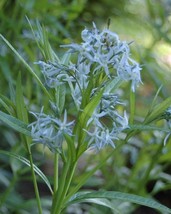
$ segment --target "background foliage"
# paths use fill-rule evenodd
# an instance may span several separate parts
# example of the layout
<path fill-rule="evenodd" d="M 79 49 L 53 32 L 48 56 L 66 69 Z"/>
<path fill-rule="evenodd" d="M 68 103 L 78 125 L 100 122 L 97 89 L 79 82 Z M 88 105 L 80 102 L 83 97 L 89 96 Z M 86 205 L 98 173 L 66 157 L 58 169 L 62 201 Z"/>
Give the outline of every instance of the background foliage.
<path fill-rule="evenodd" d="M 52 1 L 44 0 L 40 1 L 28 0 L 1 0 L 0 5 L 0 32 L 17 50 L 34 70 L 39 77 L 42 78 L 39 68 L 33 63 L 44 58 L 43 54 L 36 45 L 33 35 L 26 17 L 27 16 L 31 23 L 37 35 L 39 26 L 37 20 L 47 30 L 50 43 L 59 56 L 62 54 L 60 45 L 75 41 L 81 41 L 80 37 L 80 33 L 84 27 L 91 27 L 93 20 L 98 27 L 102 28 L 107 25 L 108 18 L 110 18 L 110 29 L 119 34 L 120 38 L 129 42 L 134 42 L 131 46 L 132 50 L 132 54 L 142 66 L 142 78 L 143 84 L 138 89 L 136 93 L 136 123 L 141 122 L 143 117 L 147 114 L 148 108 L 160 86 L 163 86 L 160 91 L 155 102 L 159 103 L 171 95 L 171 89 L 170 85 L 171 79 L 170 71 L 171 63 L 171 31 L 170 27 L 171 17 L 171 2 L 168 0 L 101 0 L 97 1 L 89 0 L 76 0 L 70 1 L 66 0 Z M 171 203 L 170 199 L 171 193 L 171 143 L 169 139 L 165 147 L 163 146 L 164 134 L 159 131 L 148 131 L 142 132 L 135 137 L 129 140 L 127 144 L 123 146 L 119 143 L 114 151 L 113 155 L 108 161 L 86 184 L 85 189 L 89 188 L 122 191 L 136 194 L 144 196 L 151 195 L 164 204 L 171 208 Z M 43 93 L 33 78 L 23 65 L 1 39 L 0 42 L 0 110 L 9 113 L 14 116 L 17 116 L 16 103 L 17 103 L 16 92 L 18 74 L 21 73 L 24 96 L 27 111 L 34 110 L 39 111 L 42 105 L 48 104 L 48 98 Z M 29 213 L 33 211 L 35 205 L 34 194 L 32 188 L 30 172 L 28 167 L 11 157 L 1 154 L 0 157 L 0 213 Z M 24 156 L 26 152 L 22 144 L 24 141 L 18 133 L 8 127 L 2 122 L 0 122 L 0 135 L 1 139 L 0 150 L 13 152 Z M 34 160 L 43 171 L 52 177 L 53 167 L 48 149 L 42 151 L 42 147 L 37 146 L 34 152 Z M 108 154 L 110 147 L 98 155 L 91 153 L 86 154 L 80 161 L 79 168 L 76 175 L 75 182 L 80 175 L 90 167 L 95 165 L 102 157 Z M 83 211 L 90 213 L 110 213 L 109 210 L 96 206 L 91 206 L 84 204 L 68 208 L 67 213 L 83 213 Z M 141 213 L 145 212 L 154 213 L 158 212 L 145 208 L 138 208 L 131 204 L 118 201 L 114 201 L 127 213 Z M 39 183 L 44 202 L 44 213 L 48 213 L 49 202 L 48 198 L 49 194 L 48 190 L 41 180 Z M 129 95 L 123 88 L 122 95 L 124 101 L 129 100 Z M 165 121 L 159 121 L 159 127 L 166 126 Z M 31 114 L 28 121 L 32 121 Z M 4 103 L 8 103 L 7 107 Z"/>

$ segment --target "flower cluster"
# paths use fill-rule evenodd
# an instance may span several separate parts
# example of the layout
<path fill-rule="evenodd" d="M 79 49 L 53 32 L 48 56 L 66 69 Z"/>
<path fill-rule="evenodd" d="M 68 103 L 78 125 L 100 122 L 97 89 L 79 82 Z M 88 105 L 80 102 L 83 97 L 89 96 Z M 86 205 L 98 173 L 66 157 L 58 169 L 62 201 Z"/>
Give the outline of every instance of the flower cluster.
<path fill-rule="evenodd" d="M 72 135 L 72 129 L 74 122 L 75 121 L 69 122 L 67 122 L 67 113 L 65 110 L 63 121 L 54 117 L 47 115 L 43 113 L 43 107 L 40 113 L 32 113 L 36 118 L 37 120 L 31 124 L 30 125 L 32 129 L 31 130 L 31 134 L 35 142 L 41 143 L 45 146 L 46 146 L 53 152 L 60 152 L 62 144 L 62 143 L 64 140 L 64 134 L 71 135 Z"/>
<path fill-rule="evenodd" d="M 104 29 L 101 33 L 96 27 L 94 23 L 93 26 L 94 27 L 92 30 L 84 29 L 81 34 L 83 41 L 80 45 L 76 44 L 64 45 L 62 47 L 70 48 L 70 52 L 79 52 L 77 65 L 81 65 L 83 68 L 82 72 L 86 71 L 86 74 L 93 73 L 95 76 L 97 72 L 102 72 L 102 69 L 108 77 L 111 78 L 117 75 L 124 80 L 127 81 L 132 80 L 132 91 L 135 92 L 135 89 L 140 82 L 141 84 L 141 79 L 140 72 L 141 68 L 137 62 L 130 58 L 130 52 L 129 45 L 125 42 L 120 41 L 117 34 L 113 33 L 108 29 Z M 77 69 L 80 71 L 82 69 Z"/>
<path fill-rule="evenodd" d="M 81 35 L 83 42 L 80 44 L 61 45 L 69 50 L 65 54 L 71 58 L 67 61 L 47 62 L 39 61 L 38 63 L 41 67 L 47 86 L 51 88 L 55 88 L 63 84 L 67 85 L 76 107 L 75 112 L 83 112 L 86 106 L 101 89 L 103 89 L 103 93 L 93 112 L 89 117 L 85 126 L 82 131 L 87 134 L 86 141 L 89 147 L 94 147 L 99 150 L 105 146 L 110 145 L 114 147 L 114 141 L 118 139 L 121 132 L 125 129 L 129 127 L 126 111 L 122 117 L 117 111 L 117 105 L 122 105 L 118 98 L 118 96 L 109 88 L 105 90 L 105 88 L 109 82 L 116 78 L 116 77 L 123 81 L 131 81 L 131 88 L 134 93 L 136 88 L 140 82 L 141 84 L 140 68 L 139 64 L 130 58 L 130 52 L 129 45 L 125 42 L 120 41 L 117 35 L 108 29 L 104 29 L 103 31 L 99 31 L 93 23 L 93 30 L 84 29 Z M 37 120 L 31 124 L 32 128 L 32 133 L 33 139 L 46 145 L 52 150 L 56 148 L 60 149 L 64 138 L 64 134 L 72 135 L 73 122 L 67 122 L 67 114 L 65 110 L 63 122 L 59 119 L 46 115 L 42 112 L 39 114 L 35 114 Z M 110 121 L 110 125 L 104 122 L 105 118 Z"/>
<path fill-rule="evenodd" d="M 94 129 L 94 131 L 92 132 L 86 131 L 89 137 L 89 146 L 95 147 L 99 150 L 103 148 L 104 146 L 109 145 L 113 146 L 114 148 L 114 140 L 118 140 L 119 136 L 119 135 L 124 129 L 129 128 L 127 114 L 126 116 L 126 112 L 124 112 L 124 116 L 119 115 L 116 109 L 116 105 L 121 103 L 118 100 L 117 96 L 112 94 L 104 94 L 101 99 L 100 103 L 96 108 L 93 114 L 89 120 L 87 124 L 87 125 L 91 124 Z M 111 121 L 111 125 L 106 124 L 103 121 L 106 117 L 108 122 Z"/>

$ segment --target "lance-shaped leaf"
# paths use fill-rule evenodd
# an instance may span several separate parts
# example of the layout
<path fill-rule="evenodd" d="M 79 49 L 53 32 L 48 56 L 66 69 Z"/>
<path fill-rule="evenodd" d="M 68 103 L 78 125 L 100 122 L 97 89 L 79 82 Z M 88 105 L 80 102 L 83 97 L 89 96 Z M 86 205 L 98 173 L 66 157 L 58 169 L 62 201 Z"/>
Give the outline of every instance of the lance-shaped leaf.
<path fill-rule="evenodd" d="M 153 109 L 150 113 L 145 119 L 143 123 L 146 124 L 147 124 L 155 120 L 156 119 L 161 117 L 161 116 L 164 112 L 164 110 L 165 112 L 170 105 L 171 107 L 171 97 L 168 98 L 161 103 L 154 107 Z"/>
<path fill-rule="evenodd" d="M 70 204 L 85 202 L 89 199 L 100 199 L 104 198 L 105 199 L 118 200 L 125 201 L 133 203 L 140 205 L 146 206 L 151 208 L 156 209 L 162 212 L 163 213 L 171 213 L 171 209 L 165 206 L 150 198 L 146 198 L 141 196 L 134 195 L 132 194 L 119 192 L 111 191 L 100 191 L 96 192 L 80 192 L 72 196 L 68 203 L 67 202 L 66 206 L 72 205 Z"/>
<path fill-rule="evenodd" d="M 31 133 L 29 129 L 28 130 L 28 125 L 20 120 L 16 118 L 1 111 L 0 112 L 0 120 L 1 120 L 6 124 L 10 126 L 12 128 L 19 132 L 24 134 L 28 136 L 31 136 Z"/>
<path fill-rule="evenodd" d="M 26 165 L 30 167 L 30 161 L 23 157 L 19 155 L 9 152 L 1 150 L 0 149 L 0 154 L 6 155 L 16 159 L 20 161 Z M 42 178 L 41 179 L 45 182 L 49 189 L 52 194 L 53 194 L 53 189 L 52 191 L 51 185 L 48 179 L 40 169 L 35 165 L 33 165 L 34 170 L 37 174 L 38 175 Z"/>

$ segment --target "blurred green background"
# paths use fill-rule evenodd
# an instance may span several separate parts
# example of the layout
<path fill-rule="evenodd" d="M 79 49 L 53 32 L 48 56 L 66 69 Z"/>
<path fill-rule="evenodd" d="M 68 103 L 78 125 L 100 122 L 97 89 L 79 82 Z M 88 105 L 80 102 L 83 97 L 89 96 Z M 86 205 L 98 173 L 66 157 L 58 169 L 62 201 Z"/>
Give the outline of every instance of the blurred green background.
<path fill-rule="evenodd" d="M 171 95 L 171 0 L 73 0 L 4 0 L 0 0 L 0 33 L 8 40 L 35 71 L 43 80 L 39 68 L 33 63 L 43 59 L 43 55 L 38 48 L 35 41 L 27 19 L 29 19 L 36 34 L 38 34 L 37 21 L 47 30 L 50 43 L 57 55 L 61 56 L 63 51 L 60 47 L 61 44 L 65 44 L 71 42 L 81 42 L 80 34 L 84 27 L 91 28 L 94 21 L 101 30 L 107 26 L 108 19 L 110 18 L 110 30 L 115 32 L 119 35 L 120 39 L 129 42 L 133 42 L 131 45 L 132 58 L 135 58 L 142 66 L 142 79 L 143 83 L 138 89 L 136 93 L 136 120 L 139 121 L 147 114 L 148 108 L 160 86 L 163 86 L 158 96 L 158 103 Z M 145 132 L 144 132 L 135 137 L 127 144 L 122 147 L 117 148 L 114 155 L 93 177 L 84 188 L 103 189 L 121 191 L 147 196 L 152 195 L 163 204 L 171 207 L 171 143 L 170 139 L 165 147 L 162 143 L 164 138 L 164 134 L 158 131 Z M 34 213 L 34 206 L 36 206 L 31 180 L 31 176 L 28 168 L 17 161 L 4 155 L 0 155 L 0 213 L 19 213 L 23 214 L 28 213 Z M 36 82 L 20 61 L 0 38 L 0 110 L 6 112 L 6 108 L 4 108 L 4 101 L 8 104 L 15 117 L 15 90 L 18 73 L 21 72 L 24 91 L 25 102 L 28 110 L 33 109 L 40 110 L 41 106 L 48 102 L 47 98 L 36 84 Z M 0 121 L 0 150 L 9 151 L 27 156 L 21 142 L 22 138 L 18 133 L 8 127 Z M 53 167 L 49 152 L 42 152 L 42 148 L 37 147 L 37 149 L 34 153 L 34 160 L 38 165 L 51 179 Z M 105 208 L 85 204 L 69 208 L 65 213 L 113 213 Z M 80 166 L 76 176 L 78 176 L 91 165 L 100 160 L 100 157 L 107 154 L 108 148 L 98 155 L 92 154 L 86 155 L 80 161 Z M 156 211 L 142 207 L 139 208 L 128 203 L 122 203 L 115 201 L 116 205 L 124 210 L 124 214 L 131 213 L 159 213 Z M 44 184 L 40 180 L 40 184 L 41 193 L 44 197 L 44 213 L 48 213 L 49 201 L 49 193 Z M 123 99 L 129 101 L 129 95 L 125 89 Z M 158 126 L 164 126 L 165 122 L 161 122 Z"/>

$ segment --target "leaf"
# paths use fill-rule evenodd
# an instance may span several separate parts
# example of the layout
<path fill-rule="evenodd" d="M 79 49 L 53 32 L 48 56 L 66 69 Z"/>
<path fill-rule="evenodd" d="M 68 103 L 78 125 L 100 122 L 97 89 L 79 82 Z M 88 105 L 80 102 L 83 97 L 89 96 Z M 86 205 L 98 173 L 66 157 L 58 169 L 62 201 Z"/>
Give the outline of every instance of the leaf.
<path fill-rule="evenodd" d="M 99 103 L 103 93 L 103 90 L 101 90 L 98 94 L 94 96 L 91 100 L 86 106 L 82 112 L 79 118 L 79 122 L 80 122 L 82 128 L 85 128 L 86 125 L 88 120 L 92 115 L 95 109 Z"/>
<path fill-rule="evenodd" d="M 128 134 L 125 139 L 125 141 L 126 141 L 136 134 L 141 130 L 155 130 L 169 132 L 169 130 L 164 128 L 157 127 L 149 125 L 146 125 L 157 119 L 161 119 L 163 118 L 162 116 L 169 106 L 171 106 L 171 97 L 169 97 L 161 103 L 154 107 L 153 110 L 151 109 L 149 113 L 147 115 L 145 119 L 141 125 L 130 125 L 130 129 L 127 129 L 127 131 L 126 131 Z M 154 106 L 154 104 L 152 105 Z M 130 130 L 130 133 L 129 131 Z"/>
<path fill-rule="evenodd" d="M 120 209 L 118 209 L 114 206 L 112 202 L 106 199 L 92 198 L 94 199 L 89 199 L 85 200 L 85 202 L 92 203 L 104 206 L 109 208 L 115 211 L 116 214 L 119 213 L 120 214 L 122 213 L 118 210 Z"/>
<path fill-rule="evenodd" d="M 123 80 L 119 77 L 117 77 L 113 79 L 105 86 L 105 93 L 113 93 L 118 87 L 119 89 L 119 87 L 123 82 Z"/>
<path fill-rule="evenodd" d="M 0 154 L 8 155 L 9 156 L 19 160 L 20 161 L 26 165 L 30 167 L 30 163 L 29 160 L 28 160 L 25 158 L 19 155 L 13 154 L 13 153 L 1 150 L 0 149 Z M 48 187 L 51 193 L 53 194 L 53 192 L 49 181 L 42 171 L 35 165 L 33 165 L 34 170 L 42 179 L 46 184 Z"/>
<path fill-rule="evenodd" d="M 23 121 L 26 123 L 28 123 L 28 116 L 25 103 L 24 102 L 23 91 L 21 83 L 21 73 L 19 73 L 16 86 L 16 107 L 18 120 L 19 119 Z"/>
<path fill-rule="evenodd" d="M 84 202 L 88 199 L 104 198 L 105 199 L 118 200 L 125 201 L 133 203 L 140 205 L 149 207 L 155 209 L 156 209 L 164 213 L 171 213 L 171 209 L 165 206 L 150 198 L 146 198 L 141 196 L 134 195 L 132 194 L 119 192 L 111 191 L 100 191 L 96 192 L 80 192 L 72 196 L 71 198 L 66 205 L 67 206 L 71 205 L 71 204 Z"/>
<path fill-rule="evenodd" d="M 43 56 L 46 61 L 50 60 L 51 61 L 55 61 L 55 60 L 59 61 L 59 59 L 55 53 L 52 49 L 48 39 L 48 33 L 46 31 L 45 27 L 41 26 L 39 22 L 37 20 L 37 27 L 36 31 L 34 30 L 30 21 L 28 17 L 26 15 L 26 18 L 28 22 L 31 29 L 33 35 L 38 47 L 42 53 Z"/>
<path fill-rule="evenodd" d="M 149 109 L 149 113 L 147 114 L 150 114 L 153 110 L 156 104 L 157 98 L 163 86 L 161 85 L 157 91 L 151 104 Z"/>
<path fill-rule="evenodd" d="M 16 118 L 1 111 L 0 112 L 0 120 L 1 120 L 6 124 L 10 126 L 12 128 L 19 132 L 24 134 L 28 136 L 31 136 L 31 133 L 28 128 L 28 125 L 20 120 Z"/>
<path fill-rule="evenodd" d="M 66 88 L 65 84 L 61 84 L 63 85 L 59 85 L 56 89 L 56 104 L 58 108 L 59 114 L 61 115 L 63 111 L 65 103 Z"/>
<path fill-rule="evenodd" d="M 15 106 L 13 102 L 7 97 L 1 94 L 0 95 L 0 99 L 1 101 L 0 102 L 9 114 L 10 114 L 13 112 L 11 111 L 15 109 Z M 11 110 L 10 108 L 11 106 Z"/>
<path fill-rule="evenodd" d="M 0 103 L 10 115 L 11 112 L 11 109 L 4 100 L 0 98 Z"/>
<path fill-rule="evenodd" d="M 146 124 L 150 123 L 151 122 L 160 117 L 169 106 L 171 106 L 171 97 L 168 98 L 161 103 L 154 107 L 152 111 L 151 109 L 151 112 L 145 119 L 143 123 Z"/>
<path fill-rule="evenodd" d="M 24 65 L 31 74 L 37 81 L 42 89 L 46 94 L 46 96 L 47 94 L 50 99 L 51 97 L 49 93 L 46 88 L 45 88 L 43 84 L 39 78 L 35 73 L 31 67 L 30 66 L 17 51 L 5 38 L 1 33 L 0 36 L 2 39 L 14 53 Z"/>
<path fill-rule="evenodd" d="M 74 132 L 76 131 L 77 132 L 76 136 L 78 136 L 78 145 L 79 143 L 80 149 L 78 153 L 78 156 L 82 154 L 82 152 L 84 152 L 87 147 L 87 145 L 85 143 L 83 144 L 86 134 L 87 133 L 83 130 L 86 129 L 87 122 L 92 115 L 95 109 L 99 103 L 102 96 L 104 90 L 101 90 L 95 95 L 94 96 L 90 101 L 85 107 L 82 111 L 81 109 L 80 115 L 78 117 L 78 123 L 76 124 Z M 82 146 L 80 146 L 81 143 Z"/>
<path fill-rule="evenodd" d="M 149 125 L 142 125 L 136 124 L 134 125 L 129 125 L 129 129 L 127 130 L 134 131 L 132 130 L 136 131 L 134 130 L 139 131 L 137 130 L 142 131 L 155 131 L 156 130 L 166 132 L 170 132 L 170 129 L 164 128 L 165 127 L 160 127 Z"/>

